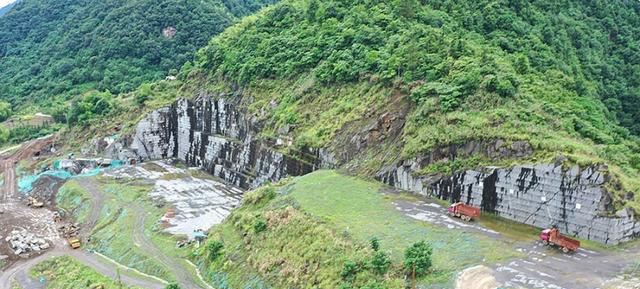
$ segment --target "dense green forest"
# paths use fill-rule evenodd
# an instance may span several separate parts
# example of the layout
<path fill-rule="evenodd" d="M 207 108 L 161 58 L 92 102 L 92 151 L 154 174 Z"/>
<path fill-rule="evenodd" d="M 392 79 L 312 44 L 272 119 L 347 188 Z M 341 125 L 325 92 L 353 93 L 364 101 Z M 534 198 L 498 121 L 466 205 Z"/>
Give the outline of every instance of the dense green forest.
<path fill-rule="evenodd" d="M 44 107 L 53 99 L 67 99 L 89 90 L 109 91 L 115 94 L 132 90 L 143 82 L 161 79 L 193 57 L 193 53 L 214 35 L 222 31 L 240 17 L 255 11 L 274 0 L 214 0 L 210 1 L 188 0 L 165 0 L 161 1 L 141 0 L 118 1 L 80 0 L 27 0 L 17 3 L 10 13 L 0 18 L 0 83 L 0 98 L 16 105 L 35 103 Z"/>
<path fill-rule="evenodd" d="M 308 71 L 323 83 L 350 82 L 373 77 L 389 83 L 400 80 L 404 83 L 426 82 L 413 96 L 418 103 L 431 93 L 440 95 L 442 108 L 447 111 L 455 110 L 475 91 L 483 89 L 504 98 L 513 97 L 524 92 L 518 89 L 519 83 L 528 81 L 535 75 L 543 74 L 547 82 L 564 81 L 562 91 L 586 99 L 600 99 L 613 117 L 635 134 L 640 134 L 640 1 L 526 1 L 522 0 L 484 1 L 421 1 L 414 0 L 386 1 L 287 1 L 256 20 L 240 32 L 216 39 L 201 53 L 202 64 L 208 68 L 214 68 L 227 77 L 242 83 L 248 83 L 257 79 L 274 77 L 289 78 Z M 607 142 L 609 137 L 593 135 L 592 128 L 609 130 L 607 119 L 576 124 L 576 129 L 599 142 Z M 588 107 L 580 118 L 589 120 L 591 114 Z"/>

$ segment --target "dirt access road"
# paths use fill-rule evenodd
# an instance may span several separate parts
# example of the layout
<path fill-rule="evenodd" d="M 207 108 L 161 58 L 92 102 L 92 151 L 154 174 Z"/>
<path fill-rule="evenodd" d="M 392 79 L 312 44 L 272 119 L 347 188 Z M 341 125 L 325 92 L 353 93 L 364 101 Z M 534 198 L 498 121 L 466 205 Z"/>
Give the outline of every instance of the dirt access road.
<path fill-rule="evenodd" d="M 154 256 L 156 260 L 169 269 L 176 276 L 177 282 L 182 288 L 201 289 L 211 289 L 211 287 L 207 286 L 195 279 L 192 273 L 183 265 L 185 260 L 169 256 L 160 250 L 145 233 L 145 225 L 148 215 L 146 211 L 140 206 L 135 204 L 131 204 L 126 208 L 133 213 L 136 221 L 132 233 L 134 244 L 150 256 Z M 85 228 L 93 228 L 98 220 L 106 197 L 104 192 L 99 187 L 94 178 L 87 177 L 79 179 L 78 181 L 86 191 L 91 193 L 92 202 L 91 213 L 85 225 L 82 226 Z M 83 229 L 81 233 L 85 238 L 90 236 L 90 230 Z"/>
<path fill-rule="evenodd" d="M 625 270 L 640 260 L 640 248 L 608 250 L 600 250 L 596 251 L 581 249 L 574 253 L 565 254 L 556 248 L 544 246 L 534 237 L 531 241 L 515 243 L 514 248 L 525 255 L 523 258 L 512 260 L 504 264 L 486 264 L 493 270 L 493 277 L 505 288 L 568 289 L 605 289 L 609 281 L 623 274 Z M 485 228 L 475 222 L 465 222 L 447 215 L 447 208 L 432 201 L 413 201 L 401 199 L 393 202 L 397 210 L 412 218 L 456 230 L 463 230 L 476 234 L 482 234 L 495 239 L 505 240 L 508 238 L 498 232 Z"/>
<path fill-rule="evenodd" d="M 12 288 L 12 281 L 16 281 L 23 289 L 45 289 L 45 286 L 38 281 L 29 277 L 29 272 L 34 266 L 48 258 L 62 256 L 71 256 L 82 264 L 86 266 L 90 267 L 99 273 L 115 280 L 120 276 L 120 279 L 126 286 L 153 289 L 162 289 L 167 285 L 152 279 L 145 279 L 141 277 L 134 277 L 128 274 L 126 269 L 121 269 L 116 265 L 95 255 L 82 250 L 71 250 L 63 244 L 57 244 L 55 249 L 35 258 L 20 262 L 16 264 L 0 274 L 0 288 Z"/>
<path fill-rule="evenodd" d="M 11 154 L 0 158 L 0 167 L 4 175 L 4 184 L 2 197 L 0 200 L 8 201 L 15 197 L 17 193 L 15 176 L 15 165 L 21 160 L 38 155 L 47 147 L 53 145 L 58 138 L 54 135 L 42 137 L 22 144 L 17 150 Z"/>
<path fill-rule="evenodd" d="M 23 289 L 36 289 L 45 288 L 39 282 L 30 278 L 28 274 L 31 268 L 46 258 L 65 255 L 73 257 L 81 263 L 92 268 L 102 274 L 115 279 L 119 271 L 123 283 L 130 286 L 153 289 L 160 289 L 166 287 L 165 283 L 151 278 L 135 277 L 128 273 L 127 268 L 109 261 L 97 255 L 81 250 L 71 250 L 62 238 L 56 237 L 53 241 L 53 248 L 39 256 L 27 260 L 21 259 L 10 266 L 4 271 L 0 271 L 0 289 L 11 288 L 13 280 L 19 283 Z M 46 208 L 36 209 L 27 207 L 20 201 L 17 189 L 15 166 L 19 161 L 39 154 L 44 149 L 55 142 L 55 136 L 49 136 L 25 143 L 11 154 L 0 157 L 0 167 L 4 175 L 4 183 L 0 191 L 0 204 L 7 214 L 15 213 L 8 210 L 25 213 L 31 211 L 41 213 L 45 212 Z M 28 222 L 38 222 L 37 218 L 22 218 L 22 224 L 1 224 L 3 229 L 12 226 L 36 227 L 40 224 L 32 224 Z M 95 207 L 101 206 L 102 200 L 96 197 L 91 204 Z M 88 224 L 96 225 L 94 221 Z M 9 219 L 4 218 L 1 221 Z"/>

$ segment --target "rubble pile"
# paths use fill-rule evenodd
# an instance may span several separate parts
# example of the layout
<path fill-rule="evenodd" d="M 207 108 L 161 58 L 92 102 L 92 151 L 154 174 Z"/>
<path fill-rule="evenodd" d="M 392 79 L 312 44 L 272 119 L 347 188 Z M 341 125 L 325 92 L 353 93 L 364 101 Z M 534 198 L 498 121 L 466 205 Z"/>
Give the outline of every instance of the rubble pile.
<path fill-rule="evenodd" d="M 13 230 L 9 236 L 4 239 L 9 244 L 15 255 L 20 255 L 29 253 L 34 252 L 40 252 L 46 250 L 50 248 L 50 244 L 46 240 L 24 230 Z"/>

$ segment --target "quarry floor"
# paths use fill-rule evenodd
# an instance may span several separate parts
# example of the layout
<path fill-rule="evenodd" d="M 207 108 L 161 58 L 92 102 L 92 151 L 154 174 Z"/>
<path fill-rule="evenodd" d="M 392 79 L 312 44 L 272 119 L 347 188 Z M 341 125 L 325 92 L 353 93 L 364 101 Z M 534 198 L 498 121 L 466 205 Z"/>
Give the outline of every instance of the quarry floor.
<path fill-rule="evenodd" d="M 536 238 L 537 229 L 533 228 L 527 229 L 520 225 L 520 233 L 509 232 L 510 223 L 491 220 L 483 220 L 479 222 L 467 222 L 448 216 L 446 207 L 434 201 L 399 200 L 393 202 L 397 210 L 412 218 L 441 225 L 453 230 L 463 230 L 496 238 L 512 244 L 511 247 L 524 254 L 524 257 L 511 260 L 507 262 L 487 265 L 490 269 L 483 274 L 469 280 L 469 284 L 473 284 L 487 277 L 487 272 L 504 288 L 541 288 L 545 289 L 602 288 L 634 289 L 640 287 L 640 281 L 637 277 L 640 273 L 640 250 L 637 246 L 629 245 L 611 249 L 587 249 L 581 248 L 573 253 L 565 254 L 557 248 L 542 245 Z M 633 278 L 626 273 L 635 273 L 636 279 L 631 279 L 627 284 L 623 280 Z M 529 239 L 523 238 L 530 235 Z M 635 283 L 634 287 L 630 286 Z"/>
<path fill-rule="evenodd" d="M 526 288 L 571 289 L 575 288 L 630 289 L 640 288 L 640 280 L 636 279 L 639 274 L 640 248 L 635 244 L 613 248 L 590 247 L 571 254 L 564 254 L 555 248 L 542 246 L 537 240 L 537 229 L 490 218 L 482 219 L 478 222 L 466 222 L 447 216 L 445 204 L 388 190 L 379 190 L 396 210 L 410 219 L 435 225 L 443 229 L 499 241 L 505 247 L 497 247 L 492 250 L 516 251 L 518 256 L 503 262 L 478 262 L 483 268 L 465 276 L 457 288 L 490 288 L 498 284 L 503 288 Z M 47 141 L 38 140 L 27 144 L 11 154 L 1 157 L 0 162 L 4 180 L 0 196 L 0 250 L 0 255 L 11 255 L 4 238 L 13 228 L 26 228 L 51 242 L 53 249 L 26 259 L 12 257 L 7 260 L 11 265 L 0 272 L 0 288 L 12 288 L 12 281 L 18 282 L 23 289 L 46 288 L 30 277 L 29 272 L 34 265 L 47 258 L 64 255 L 70 256 L 101 274 L 114 278 L 119 274 L 126 285 L 147 288 L 164 288 L 165 282 L 118 264 L 106 257 L 86 250 L 71 250 L 57 232 L 53 217 L 53 208 L 34 209 L 26 206 L 16 191 L 16 179 L 15 165 L 18 160 L 28 157 Z M 162 219 L 166 232 L 180 234 L 219 223 L 240 201 L 242 191 L 206 177 L 195 177 L 184 168 L 178 168 L 166 162 L 154 162 L 143 166 L 128 166 L 106 171 L 102 176 L 116 180 L 146 180 L 154 184 L 154 188 L 149 194 L 149 198 L 155 202 L 170 203 L 176 210 L 173 215 Z M 125 206 L 135 218 L 132 235 L 134 246 L 153 257 L 175 275 L 175 279 L 185 288 L 210 288 L 202 282 L 184 262 L 160 249 L 144 230 L 151 216 L 144 208 L 133 203 Z M 84 238 L 90 237 L 94 227 L 99 223 L 100 213 L 107 199 L 113 198 L 96 182 L 96 178 L 78 178 L 77 182 L 90 194 L 90 210 L 83 223 L 81 234 Z M 187 179 L 180 176 L 187 173 L 192 176 Z"/>

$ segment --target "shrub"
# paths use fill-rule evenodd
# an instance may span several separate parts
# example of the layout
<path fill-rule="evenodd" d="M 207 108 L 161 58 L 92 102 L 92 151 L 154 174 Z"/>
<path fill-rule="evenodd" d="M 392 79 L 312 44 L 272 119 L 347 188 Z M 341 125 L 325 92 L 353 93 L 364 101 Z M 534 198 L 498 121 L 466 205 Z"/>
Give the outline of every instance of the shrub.
<path fill-rule="evenodd" d="M 344 264 L 343 268 L 341 272 L 341 276 L 344 280 L 349 281 L 353 281 L 360 270 L 359 266 L 354 262 L 349 260 L 344 263 Z"/>
<path fill-rule="evenodd" d="M 379 240 L 377 237 L 373 237 L 370 241 L 371 247 L 373 250 L 377 252 L 378 251 L 380 247 Z"/>
<path fill-rule="evenodd" d="M 379 275 L 383 275 L 387 273 L 390 267 L 391 263 L 391 261 L 388 255 L 383 252 L 376 252 L 373 257 L 371 261 L 371 268 L 375 273 Z"/>
<path fill-rule="evenodd" d="M 251 204 L 253 205 L 271 200 L 276 197 L 276 192 L 274 188 L 270 186 L 265 186 L 267 187 L 260 188 L 250 192 L 246 193 L 243 199 L 243 203 L 247 204 Z"/>
<path fill-rule="evenodd" d="M 404 266 L 409 272 L 414 273 L 419 276 L 427 272 L 430 268 L 432 264 L 432 250 L 431 246 L 424 241 L 416 242 L 405 251 L 405 257 Z"/>
<path fill-rule="evenodd" d="M 219 241 L 215 240 L 213 240 L 208 243 L 207 247 L 208 253 L 208 257 L 209 261 L 213 262 L 214 261 L 222 255 L 222 251 L 224 247 L 223 243 Z"/>
<path fill-rule="evenodd" d="M 259 217 L 254 220 L 253 227 L 255 233 L 258 234 L 262 232 L 267 230 L 267 224 L 265 219 L 261 217 Z"/>

